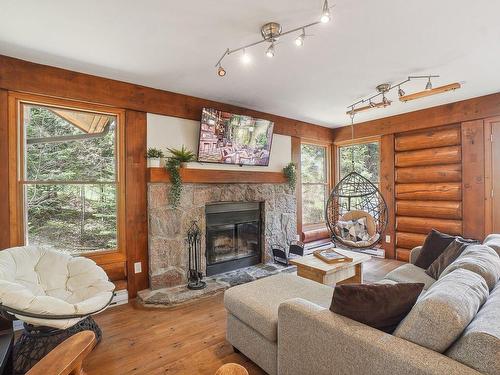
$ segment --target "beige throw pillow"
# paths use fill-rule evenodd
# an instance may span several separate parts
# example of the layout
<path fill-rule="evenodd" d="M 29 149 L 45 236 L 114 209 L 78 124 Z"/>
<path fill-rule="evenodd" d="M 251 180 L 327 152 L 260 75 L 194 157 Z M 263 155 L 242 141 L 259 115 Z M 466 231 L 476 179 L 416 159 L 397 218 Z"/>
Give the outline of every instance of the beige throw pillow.
<path fill-rule="evenodd" d="M 437 352 L 443 353 L 462 333 L 475 316 L 488 297 L 488 288 L 484 279 L 476 273 L 463 269 L 458 269 L 437 280 L 418 301 L 407 316 L 398 326 L 393 334 L 396 336 Z"/>

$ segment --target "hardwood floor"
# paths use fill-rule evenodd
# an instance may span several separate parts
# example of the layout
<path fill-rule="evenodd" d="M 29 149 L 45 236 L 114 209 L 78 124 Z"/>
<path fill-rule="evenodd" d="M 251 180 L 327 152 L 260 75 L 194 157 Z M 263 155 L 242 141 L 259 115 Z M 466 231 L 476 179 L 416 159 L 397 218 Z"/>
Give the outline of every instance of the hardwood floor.
<path fill-rule="evenodd" d="M 154 308 L 144 308 L 133 301 L 126 305 L 109 309 L 95 318 L 103 330 L 103 339 L 90 355 L 85 363 L 85 367 L 89 375 L 140 374 L 212 375 L 223 363 L 234 362 L 243 365 L 251 375 L 264 374 L 259 368 L 243 355 L 234 353 L 230 344 L 225 341 L 226 312 L 223 306 L 223 294 L 170 309 Z M 371 282 L 380 279 L 388 272 L 403 263 L 393 260 L 373 258 L 364 267 L 364 282 Z"/>

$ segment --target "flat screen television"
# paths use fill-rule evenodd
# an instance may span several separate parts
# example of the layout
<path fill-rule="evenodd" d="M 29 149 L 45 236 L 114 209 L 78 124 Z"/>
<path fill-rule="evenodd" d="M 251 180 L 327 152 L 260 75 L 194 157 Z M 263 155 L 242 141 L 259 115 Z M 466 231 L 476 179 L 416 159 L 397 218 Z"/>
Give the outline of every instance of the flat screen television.
<path fill-rule="evenodd" d="M 261 166 L 268 166 L 269 162 L 272 142 L 274 122 L 262 119 L 258 119 L 248 116 L 240 115 L 209 108 L 203 108 L 202 113 L 199 139 L 198 162 Z"/>

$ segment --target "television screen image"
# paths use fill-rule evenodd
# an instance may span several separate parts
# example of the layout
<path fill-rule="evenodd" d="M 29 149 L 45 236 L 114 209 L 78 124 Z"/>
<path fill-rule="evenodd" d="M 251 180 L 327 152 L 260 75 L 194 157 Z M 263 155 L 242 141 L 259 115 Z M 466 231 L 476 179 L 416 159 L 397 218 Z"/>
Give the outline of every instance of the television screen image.
<path fill-rule="evenodd" d="M 200 131 L 198 157 L 198 162 L 207 162 L 242 165 L 263 166 L 268 166 L 269 162 L 272 140 L 274 123 L 268 120 L 258 119 L 248 116 L 239 115 L 208 108 L 203 108 L 202 113 Z"/>

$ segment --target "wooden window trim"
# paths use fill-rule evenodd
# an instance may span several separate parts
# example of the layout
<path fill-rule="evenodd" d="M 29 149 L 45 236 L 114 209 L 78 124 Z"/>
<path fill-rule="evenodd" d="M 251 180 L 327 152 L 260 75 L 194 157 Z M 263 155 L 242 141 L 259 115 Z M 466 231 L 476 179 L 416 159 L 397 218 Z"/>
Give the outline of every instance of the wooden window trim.
<path fill-rule="evenodd" d="M 333 157 L 332 152 L 333 148 L 331 142 L 323 142 L 314 140 L 306 139 L 301 139 L 300 146 L 300 151 L 303 144 L 304 145 L 308 145 L 324 147 L 326 151 L 325 152 L 326 163 L 325 167 L 326 173 L 326 183 L 311 183 L 309 184 L 316 185 L 322 184 L 325 185 L 327 190 L 327 194 L 329 194 L 332 188 L 333 184 L 333 176 L 334 174 L 332 169 L 333 163 Z M 302 228 L 301 231 L 303 232 L 308 230 L 317 229 L 321 228 L 326 225 L 326 221 L 321 222 L 317 223 L 304 223 L 301 216 L 300 220 Z M 297 200 L 297 208 L 301 215 L 302 217 L 303 210 L 302 194 L 303 186 L 309 183 L 302 183 L 302 176 L 300 176 L 300 191 L 301 193 Z M 300 168 L 300 173 L 302 173 L 302 168 Z M 299 159 L 301 161 L 301 154 Z"/>
<path fill-rule="evenodd" d="M 82 102 L 17 92 L 9 92 L 8 99 L 9 127 L 9 158 L 8 162 L 9 174 L 9 198 L 10 226 L 10 246 L 19 246 L 24 245 L 25 236 L 24 219 L 22 170 L 23 156 L 21 145 L 22 139 L 22 121 L 21 104 L 25 103 L 57 107 L 82 111 L 96 112 L 116 116 L 117 120 L 117 179 L 116 183 L 117 189 L 117 237 L 118 245 L 116 250 L 107 250 L 92 254 L 80 254 L 96 261 L 99 265 L 103 265 L 126 261 L 126 232 L 125 197 L 125 111 L 111 107 Z"/>
<path fill-rule="evenodd" d="M 493 232 L 493 201 L 492 197 L 493 183 L 492 179 L 493 175 L 493 170 L 492 149 L 493 145 L 491 141 L 492 131 L 492 124 L 500 121 L 500 116 L 484 119 L 484 151 L 485 169 L 484 173 L 485 187 L 485 231 L 484 229 L 485 236 Z"/>

